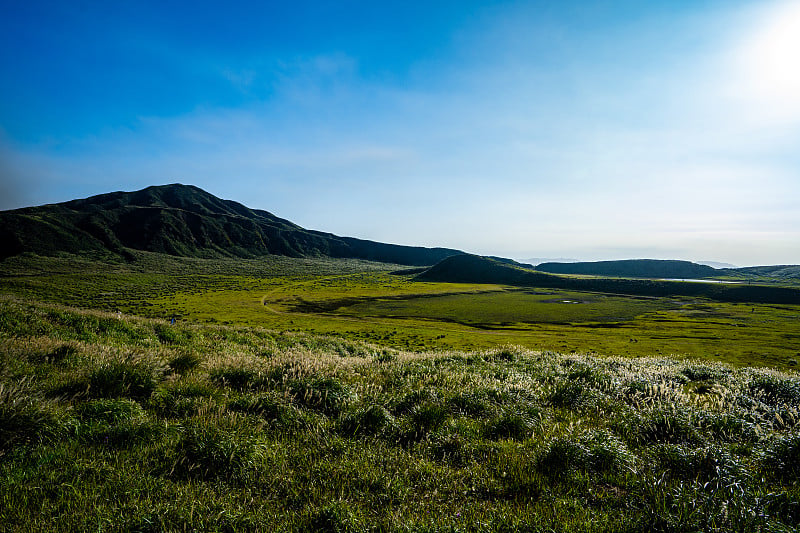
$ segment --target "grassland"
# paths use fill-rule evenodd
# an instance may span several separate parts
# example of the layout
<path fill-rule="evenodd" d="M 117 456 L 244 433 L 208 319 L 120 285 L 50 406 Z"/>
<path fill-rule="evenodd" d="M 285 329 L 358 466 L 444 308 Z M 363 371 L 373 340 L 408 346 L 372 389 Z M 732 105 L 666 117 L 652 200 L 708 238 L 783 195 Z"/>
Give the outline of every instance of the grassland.
<path fill-rule="evenodd" d="M 322 259 L 208 260 L 170 258 L 141 252 L 134 263 L 99 263 L 73 257 L 20 257 L 0 262 L 0 531 L 630 531 L 795 531 L 800 525 L 800 379 L 794 369 L 800 356 L 798 306 L 734 304 L 687 298 L 648 298 L 474 284 L 420 283 L 391 265 Z"/>
<path fill-rule="evenodd" d="M 797 428 L 800 379 L 794 374 L 657 358 L 637 359 L 558 354 L 514 347 L 463 352 L 415 353 L 333 338 L 239 326 L 178 324 L 6 299 L 0 301 L 1 338 L 0 365 L 0 530 L 7 531 L 652 531 L 793 531 L 799 524 L 800 435 Z"/>
<path fill-rule="evenodd" d="M 411 274 L 397 274 L 397 266 L 349 260 L 269 258 L 262 260 L 210 260 L 171 258 L 142 252 L 135 263 L 104 264 L 72 258 L 28 258 L 0 263 L 0 291 L 30 299 L 156 318 L 176 317 L 185 321 L 262 327 L 284 331 L 300 331 L 365 341 L 399 349 L 420 351 L 486 349 L 507 344 L 561 352 L 640 357 L 655 356 L 685 357 L 724 362 L 739 366 L 767 366 L 780 369 L 795 369 L 800 358 L 800 306 L 717 302 L 706 299 L 682 297 L 664 298 L 631 297 L 594 293 L 478 284 L 417 282 Z"/>

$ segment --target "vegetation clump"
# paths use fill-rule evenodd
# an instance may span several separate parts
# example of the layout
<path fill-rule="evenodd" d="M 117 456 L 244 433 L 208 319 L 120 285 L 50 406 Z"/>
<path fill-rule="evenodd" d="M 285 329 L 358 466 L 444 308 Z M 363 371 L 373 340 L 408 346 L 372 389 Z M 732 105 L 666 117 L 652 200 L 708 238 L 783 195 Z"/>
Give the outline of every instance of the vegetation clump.
<path fill-rule="evenodd" d="M 800 526 L 798 479 L 800 473 L 796 374 L 666 358 L 629 359 L 511 348 L 426 353 L 394 350 L 391 358 L 376 357 L 370 344 L 344 350 L 329 338 L 235 326 L 191 325 L 172 342 L 163 343 L 150 320 L 124 317 L 116 329 L 97 329 L 89 341 L 78 338 L 107 318 L 105 314 L 26 304 L 26 323 L 36 335 L 20 336 L 21 305 L 0 303 L 0 337 L 0 520 L 8 530 L 67 531 L 96 529 L 159 530 L 400 531 L 791 531 Z M 44 335 L 56 314 L 58 333 Z M 690 384 L 709 384 L 703 394 Z M 62 358 L 51 355 L 68 345 Z"/>

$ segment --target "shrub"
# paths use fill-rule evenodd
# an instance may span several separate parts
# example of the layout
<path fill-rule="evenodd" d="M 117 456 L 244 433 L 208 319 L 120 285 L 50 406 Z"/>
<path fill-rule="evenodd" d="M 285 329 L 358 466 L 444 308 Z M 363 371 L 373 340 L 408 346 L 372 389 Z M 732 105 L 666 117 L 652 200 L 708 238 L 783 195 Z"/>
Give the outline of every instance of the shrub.
<path fill-rule="evenodd" d="M 506 439 L 519 440 L 524 440 L 530 437 L 537 422 L 536 418 L 527 413 L 523 413 L 511 411 L 506 411 L 488 421 L 484 432 L 487 438 L 494 440 Z"/>
<path fill-rule="evenodd" d="M 19 444 L 38 442 L 43 439 L 57 435 L 61 428 L 61 419 L 52 403 L 40 397 L 30 389 L 24 381 L 14 385 L 0 382 L 0 451 L 8 449 Z"/>
<path fill-rule="evenodd" d="M 713 439 L 726 442 L 749 443 L 755 443 L 761 438 L 757 424 L 734 414 L 728 413 L 708 413 L 702 418 L 701 422 L 702 428 L 709 432 Z"/>
<path fill-rule="evenodd" d="M 303 422 L 303 417 L 296 407 L 291 405 L 287 405 L 283 399 L 275 393 L 263 393 L 247 395 L 231 400 L 228 404 L 228 409 L 235 412 L 239 412 L 257 415 L 270 423 L 274 425 L 288 428 L 301 426 Z"/>
<path fill-rule="evenodd" d="M 432 454 L 436 459 L 457 467 L 464 466 L 473 461 L 485 447 L 480 442 L 480 436 L 468 422 L 464 423 L 463 420 L 452 420 L 430 435 L 430 446 Z"/>
<path fill-rule="evenodd" d="M 386 431 L 392 430 L 396 425 L 395 419 L 387 409 L 379 405 L 372 404 L 365 407 L 361 407 L 353 413 L 349 413 L 342 417 L 340 424 L 341 431 L 345 434 L 350 436 L 363 435 L 377 435 Z"/>
<path fill-rule="evenodd" d="M 243 482 L 251 478 L 255 472 L 259 455 L 253 439 L 248 434 L 214 425 L 199 425 L 186 428 L 173 452 L 170 474 L 182 477 L 198 478 L 206 480 L 223 480 L 231 482 Z"/>
<path fill-rule="evenodd" d="M 294 381 L 289 388 L 293 401 L 303 406 L 323 413 L 329 416 L 337 416 L 348 402 L 355 399 L 355 395 L 349 389 L 337 379 L 332 377 L 311 377 Z"/>
<path fill-rule="evenodd" d="M 586 385 L 576 381 L 566 380 L 557 383 L 554 390 L 550 394 L 548 399 L 551 405 L 560 408 L 576 409 L 588 406 L 594 398 L 591 390 L 587 389 Z"/>
<path fill-rule="evenodd" d="M 76 405 L 75 412 L 81 420 L 94 422 L 117 423 L 144 416 L 144 411 L 138 403 L 128 399 L 99 399 Z"/>
<path fill-rule="evenodd" d="M 454 413 L 473 417 L 485 415 L 493 410 L 493 404 L 488 399 L 485 394 L 481 394 L 473 392 L 466 392 L 455 395 L 447 400 L 448 405 Z"/>
<path fill-rule="evenodd" d="M 411 423 L 412 429 L 417 435 L 423 435 L 441 426 L 449 418 L 449 410 L 444 406 L 438 403 L 430 402 L 425 403 L 415 407 L 409 414 L 409 419 Z"/>
<path fill-rule="evenodd" d="M 116 447 L 130 447 L 145 441 L 151 440 L 161 435 L 163 431 L 162 426 L 149 422 L 146 418 L 144 411 L 138 403 L 127 399 L 100 399 L 77 405 L 75 410 L 82 422 L 79 431 L 80 437 L 86 442 Z"/>
<path fill-rule="evenodd" d="M 681 374 L 691 381 L 715 381 L 722 377 L 725 373 L 724 371 L 701 365 L 691 365 L 682 370 Z"/>
<path fill-rule="evenodd" d="M 332 503 L 325 506 L 321 509 L 312 513 L 308 518 L 306 530 L 322 533 L 347 533 L 361 530 L 347 506 L 341 503 Z"/>
<path fill-rule="evenodd" d="M 762 469 L 768 477 L 788 482 L 796 482 L 800 476 L 800 432 L 796 431 L 789 434 L 784 435 L 767 444 L 759 453 Z"/>
<path fill-rule="evenodd" d="M 635 457 L 619 437 L 608 431 L 600 431 L 585 433 L 580 439 L 587 452 L 585 460 L 587 470 L 599 473 L 620 473 L 626 471 L 634 471 Z"/>
<path fill-rule="evenodd" d="M 728 474 L 736 470 L 739 466 L 731 455 L 723 449 L 713 446 L 709 447 L 697 448 L 683 444 L 658 444 L 648 449 L 648 454 L 654 462 L 654 466 L 659 471 L 663 471 L 669 479 L 692 480 L 706 482 Z"/>
<path fill-rule="evenodd" d="M 544 474 L 553 477 L 562 477 L 573 471 L 588 472 L 602 474 L 615 474 L 633 470 L 635 460 L 633 455 L 619 438 L 607 431 L 588 432 L 578 437 L 566 436 L 554 439 L 537 458 L 536 463 L 537 469 Z"/>
<path fill-rule="evenodd" d="M 162 417 L 182 418 L 192 416 L 197 412 L 199 407 L 207 398 L 215 396 L 217 392 L 212 386 L 204 383 L 188 383 L 184 384 L 172 384 L 168 386 L 158 388 L 149 398 L 147 405 Z"/>
<path fill-rule="evenodd" d="M 78 350 L 75 346 L 68 344 L 62 344 L 46 354 L 37 354 L 37 356 L 32 358 L 33 362 L 42 363 L 61 364 L 77 354 Z"/>
<path fill-rule="evenodd" d="M 149 397 L 157 385 L 157 372 L 155 368 L 143 360 L 130 356 L 122 360 L 114 360 L 103 363 L 87 373 L 72 380 L 54 389 L 53 394 L 60 395 L 85 396 L 91 398 L 110 398 L 127 397 L 141 400 Z"/>
<path fill-rule="evenodd" d="M 390 408 L 396 416 L 401 416 L 410 412 L 418 405 L 426 401 L 434 399 L 434 396 L 427 390 L 416 390 L 406 394 Z"/>
<path fill-rule="evenodd" d="M 577 380 L 595 386 L 604 384 L 610 381 L 611 379 L 610 375 L 589 364 L 583 363 L 576 363 L 570 367 L 570 370 L 567 376 L 569 380 Z"/>
<path fill-rule="evenodd" d="M 662 443 L 701 443 L 702 439 L 698 430 L 693 423 L 692 414 L 689 410 L 665 406 L 659 406 L 645 411 L 633 411 L 626 416 L 615 421 L 614 428 L 628 440 L 637 444 Z"/>
<path fill-rule="evenodd" d="M 181 331 L 174 326 L 159 323 L 154 326 L 154 332 L 160 343 L 165 344 L 177 344 L 185 340 L 184 336 Z"/>
<path fill-rule="evenodd" d="M 755 376 L 748 386 L 749 391 L 753 396 L 767 404 L 772 406 L 791 405 L 795 406 L 800 404 L 800 380 L 789 378 L 782 378 L 767 374 Z"/>
<path fill-rule="evenodd" d="M 574 439 L 566 437 L 561 437 L 553 440 L 549 444 L 536 460 L 536 469 L 545 475 L 558 478 L 564 476 L 583 462 L 587 454 L 586 450 L 579 442 Z"/>
<path fill-rule="evenodd" d="M 232 388 L 236 390 L 250 390 L 258 388 L 262 381 L 258 373 L 254 370 L 241 367 L 226 367 L 212 370 L 209 374 L 209 378 L 220 385 Z"/>
<path fill-rule="evenodd" d="M 184 352 L 171 359 L 168 363 L 169 368 L 175 372 L 183 374 L 197 367 L 202 362 L 202 358 L 193 352 Z"/>

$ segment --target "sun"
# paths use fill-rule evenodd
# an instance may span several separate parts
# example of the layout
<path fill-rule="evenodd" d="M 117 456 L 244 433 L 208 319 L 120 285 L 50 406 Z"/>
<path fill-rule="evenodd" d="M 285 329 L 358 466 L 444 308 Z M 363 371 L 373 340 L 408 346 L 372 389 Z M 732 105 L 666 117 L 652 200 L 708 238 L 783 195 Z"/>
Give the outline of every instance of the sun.
<path fill-rule="evenodd" d="M 753 31 L 746 36 L 740 49 L 739 60 L 742 69 L 744 90 L 752 98 L 763 108 L 764 112 L 781 114 L 794 118 L 800 119 L 800 2 L 792 1 L 778 4 L 765 12 L 764 16 L 755 18 Z"/>

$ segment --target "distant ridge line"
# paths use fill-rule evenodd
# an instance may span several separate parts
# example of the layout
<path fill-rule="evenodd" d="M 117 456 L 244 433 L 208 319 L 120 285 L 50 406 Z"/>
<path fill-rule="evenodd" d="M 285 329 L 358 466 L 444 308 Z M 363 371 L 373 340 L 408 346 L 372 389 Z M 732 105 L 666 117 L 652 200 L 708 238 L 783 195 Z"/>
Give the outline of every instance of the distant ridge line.
<path fill-rule="evenodd" d="M 304 228 L 264 210 L 252 209 L 234 201 L 221 199 L 195 186 L 176 183 L 150 187 L 130 192 L 111 192 L 65 202 L 0 212 L 0 260 L 24 253 L 51 255 L 66 253 L 96 257 L 132 259 L 131 249 L 188 257 L 216 257 L 255 258 L 268 255 L 280 255 L 292 257 L 323 257 L 359 259 L 413 266 L 432 265 L 447 257 L 464 253 L 459 250 L 398 245 L 341 236 Z"/>

